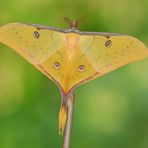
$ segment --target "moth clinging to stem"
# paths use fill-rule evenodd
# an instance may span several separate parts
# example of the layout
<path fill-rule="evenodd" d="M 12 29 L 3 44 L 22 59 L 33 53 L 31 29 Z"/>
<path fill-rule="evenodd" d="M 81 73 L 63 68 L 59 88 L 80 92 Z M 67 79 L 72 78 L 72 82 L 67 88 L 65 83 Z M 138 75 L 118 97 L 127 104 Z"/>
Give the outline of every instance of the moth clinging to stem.
<path fill-rule="evenodd" d="M 30 63 L 34 66 L 51 80 L 55 82 L 59 89 L 61 93 L 61 106 L 59 114 L 59 130 L 61 134 L 63 133 L 65 128 L 67 117 L 67 113 L 68 109 L 67 102 L 69 98 L 73 93 L 76 87 L 91 80 L 103 75 L 120 67 L 127 64 L 135 61 L 140 60 L 148 56 L 148 49 L 142 42 L 135 38 L 131 36 L 112 33 L 92 32 L 82 32 L 78 30 L 79 22 L 77 21 L 72 21 L 66 18 L 66 22 L 69 22 L 70 29 L 60 29 L 52 27 L 45 26 L 27 23 L 11 23 L 0 27 L 0 42 L 12 48 Z"/>

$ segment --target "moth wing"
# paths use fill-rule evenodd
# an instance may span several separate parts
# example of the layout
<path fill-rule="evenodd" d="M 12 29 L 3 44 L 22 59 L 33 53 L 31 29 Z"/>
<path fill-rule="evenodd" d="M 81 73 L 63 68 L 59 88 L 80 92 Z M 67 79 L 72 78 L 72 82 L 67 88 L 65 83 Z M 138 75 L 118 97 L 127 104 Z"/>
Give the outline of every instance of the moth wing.
<path fill-rule="evenodd" d="M 85 55 L 88 59 L 92 65 L 101 75 L 105 73 L 109 72 L 118 68 L 126 64 L 142 59 L 148 56 L 148 50 L 147 48 L 142 42 L 135 38 L 127 35 L 122 35 L 103 33 L 104 34 L 100 33 L 96 34 L 82 35 L 80 43 L 80 46 L 83 51 Z"/>
<path fill-rule="evenodd" d="M 31 25 L 20 23 L 11 23 L 0 27 L 0 42 L 14 49 L 14 50 L 28 61 L 34 65 L 37 65 L 41 63 L 57 51 L 61 46 L 62 48 L 64 39 L 64 34 L 61 32 L 56 31 L 52 29 L 51 30 L 43 27 L 41 28 L 37 26 L 39 25 Z"/>

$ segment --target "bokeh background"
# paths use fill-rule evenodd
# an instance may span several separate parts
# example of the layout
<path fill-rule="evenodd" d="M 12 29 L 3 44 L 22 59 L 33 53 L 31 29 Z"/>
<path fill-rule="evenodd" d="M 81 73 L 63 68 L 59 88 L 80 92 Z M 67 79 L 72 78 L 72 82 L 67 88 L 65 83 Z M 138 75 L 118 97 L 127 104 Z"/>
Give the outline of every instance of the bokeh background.
<path fill-rule="evenodd" d="M 75 92 L 76 99 L 75 104 L 74 119 L 72 137 L 71 148 L 148 148 L 148 58 L 141 61 L 128 65 L 106 75 L 81 86 Z M 0 47 L 0 148 L 58 148 L 62 147 L 63 137 L 58 134 L 58 114 L 60 106 L 60 94 L 56 85 L 18 55 L 11 49 L 1 44 Z M 63 19 L 66 16 L 72 19 L 86 18 L 80 27 L 80 30 L 91 31 L 113 32 L 132 35 L 143 41 L 148 46 L 148 1 L 146 0 L 87 0 L 25 0 L 0 0 L 0 25 L 6 24 L 10 22 L 27 22 L 58 27 L 61 28 L 68 28 Z"/>

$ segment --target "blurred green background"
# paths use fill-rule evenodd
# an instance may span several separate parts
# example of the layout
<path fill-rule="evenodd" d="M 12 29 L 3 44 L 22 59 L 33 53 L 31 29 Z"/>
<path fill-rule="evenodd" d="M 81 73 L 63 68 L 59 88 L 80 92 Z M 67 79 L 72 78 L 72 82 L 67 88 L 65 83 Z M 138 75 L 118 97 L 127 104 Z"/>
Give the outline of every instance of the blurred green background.
<path fill-rule="evenodd" d="M 75 103 L 74 120 L 72 136 L 71 148 L 148 148 L 148 59 L 144 60 L 128 65 L 106 75 L 81 86 L 75 92 L 76 99 Z M 58 114 L 60 106 L 60 94 L 56 85 L 18 55 L 11 49 L 1 44 L 0 47 L 0 148 L 58 148 L 62 147 L 63 137 L 58 134 Z M 148 0 L 112 0 L 108 1 L 102 0 L 22 0 L 0 0 L 0 25 L 12 22 L 27 22 L 58 27 L 61 28 L 68 28 L 62 18 L 66 16 L 72 19 L 78 19 L 84 16 L 85 20 L 80 26 L 80 30 L 91 31 L 113 32 L 132 35 L 143 41 L 148 46 Z"/>

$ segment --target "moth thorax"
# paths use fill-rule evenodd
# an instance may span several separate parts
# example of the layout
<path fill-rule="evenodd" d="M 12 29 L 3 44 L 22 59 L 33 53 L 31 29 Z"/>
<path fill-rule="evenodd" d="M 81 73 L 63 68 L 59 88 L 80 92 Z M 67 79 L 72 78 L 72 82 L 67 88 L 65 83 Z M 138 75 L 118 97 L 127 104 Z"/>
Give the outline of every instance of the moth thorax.
<path fill-rule="evenodd" d="M 79 25 L 78 26 L 78 21 L 74 20 L 73 19 L 70 23 L 70 28 L 73 29 L 78 29 Z"/>

